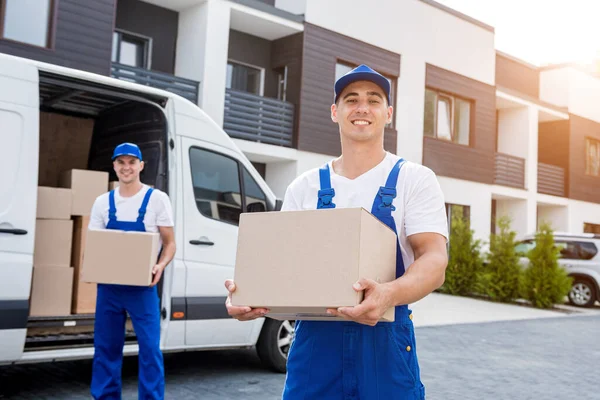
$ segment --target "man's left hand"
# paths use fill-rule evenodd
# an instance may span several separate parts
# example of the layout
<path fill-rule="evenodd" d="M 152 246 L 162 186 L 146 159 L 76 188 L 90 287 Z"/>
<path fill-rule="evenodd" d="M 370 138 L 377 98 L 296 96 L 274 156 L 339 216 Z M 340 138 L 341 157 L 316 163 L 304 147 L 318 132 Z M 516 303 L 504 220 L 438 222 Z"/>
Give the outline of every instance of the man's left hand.
<path fill-rule="evenodd" d="M 389 284 L 381 284 L 369 279 L 361 278 L 358 282 L 353 285 L 353 289 L 358 292 L 364 291 L 364 299 L 359 305 L 352 307 L 341 307 L 337 309 L 328 309 L 327 311 L 329 314 L 371 326 L 376 325 L 384 314 L 390 307 L 394 306 L 392 298 L 392 292 Z"/>
<path fill-rule="evenodd" d="M 153 280 L 149 287 L 151 287 L 155 286 L 159 281 L 161 277 L 163 270 L 163 269 L 160 265 L 156 264 L 153 268 L 152 271 L 153 277 L 154 275 Z"/>

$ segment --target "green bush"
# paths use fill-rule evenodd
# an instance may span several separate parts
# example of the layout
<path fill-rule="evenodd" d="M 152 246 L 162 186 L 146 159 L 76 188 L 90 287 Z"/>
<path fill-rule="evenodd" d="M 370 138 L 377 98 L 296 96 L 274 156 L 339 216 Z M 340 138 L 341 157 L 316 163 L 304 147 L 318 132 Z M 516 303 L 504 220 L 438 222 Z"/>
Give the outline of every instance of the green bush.
<path fill-rule="evenodd" d="M 570 290 L 572 283 L 572 279 L 568 277 L 566 271 L 558 264 L 559 250 L 555 247 L 552 228 L 545 222 L 540 227 L 536 235 L 535 242 L 535 247 L 528 252 L 529 265 L 524 272 L 522 286 L 523 297 L 530 302 L 534 307 L 541 308 L 551 308 L 554 304 L 561 303 Z"/>
<path fill-rule="evenodd" d="M 482 262 L 480 254 L 480 241 L 473 238 L 473 232 L 470 228 L 469 223 L 464 217 L 457 213 L 452 214 L 449 245 L 449 258 L 445 276 L 445 281 L 440 290 L 442 292 L 457 295 L 468 295 L 474 292 L 477 281 L 477 277 L 481 268 Z"/>
<path fill-rule="evenodd" d="M 520 276 L 522 271 L 519 261 L 519 257 L 515 250 L 516 240 L 516 232 L 510 230 L 510 220 L 507 216 L 498 220 L 499 233 L 490 235 L 490 248 L 487 257 L 487 263 L 483 268 L 479 277 L 478 290 L 479 293 L 489 297 L 491 300 L 503 302 L 511 302 L 519 297 L 520 291 Z"/>

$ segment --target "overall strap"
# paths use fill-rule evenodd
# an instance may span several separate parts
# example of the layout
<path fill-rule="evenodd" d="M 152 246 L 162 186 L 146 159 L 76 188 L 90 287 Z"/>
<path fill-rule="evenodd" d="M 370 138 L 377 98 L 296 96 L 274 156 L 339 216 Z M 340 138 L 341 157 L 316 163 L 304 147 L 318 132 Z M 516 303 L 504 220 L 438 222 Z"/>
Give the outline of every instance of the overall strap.
<path fill-rule="evenodd" d="M 397 191 L 396 189 L 399 173 L 404 163 L 404 159 L 400 158 L 393 168 L 388 176 L 385 186 L 381 186 L 375 199 L 371 213 L 374 214 L 392 215 L 390 213 L 396 209 L 393 202 L 397 195 Z"/>
<path fill-rule="evenodd" d="M 109 221 L 115 222 L 116 220 L 116 209 L 114 195 L 114 189 L 110 191 L 109 196 Z"/>
<path fill-rule="evenodd" d="M 139 214 L 137 220 L 137 222 L 143 222 L 145 216 L 148 203 L 151 195 L 153 191 L 153 188 L 149 188 L 144 198 L 141 206 L 139 210 Z"/>
<path fill-rule="evenodd" d="M 337 206 L 331 201 L 335 195 L 335 190 L 331 186 L 330 174 L 329 165 L 325 164 L 319 171 L 320 177 L 320 189 L 318 192 L 318 198 L 317 209 L 331 208 L 335 208 Z"/>

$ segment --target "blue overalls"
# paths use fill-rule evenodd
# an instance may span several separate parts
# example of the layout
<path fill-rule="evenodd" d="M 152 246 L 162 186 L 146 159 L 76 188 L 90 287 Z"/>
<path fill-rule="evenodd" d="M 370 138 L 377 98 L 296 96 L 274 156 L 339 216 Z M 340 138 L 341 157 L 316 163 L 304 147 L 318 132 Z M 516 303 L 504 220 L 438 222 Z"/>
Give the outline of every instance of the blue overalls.
<path fill-rule="evenodd" d="M 283 400 L 421 400 L 425 398 L 425 390 L 421 382 L 411 313 L 407 305 L 395 306 L 395 322 L 379 322 L 374 327 L 349 321 L 297 321 L 295 338 L 289 353 L 287 365 L 288 372 L 283 393 Z M 371 213 L 391 228 L 398 234 L 392 214 L 398 176 L 403 163 L 401 158 L 389 174 L 385 187 L 381 187 L 374 200 Z M 331 187 L 329 166 L 325 165 L 320 171 L 320 187 L 317 204 L 318 209 L 335 208 L 333 201 L 336 191 Z M 405 269 L 398 241 L 397 252 L 396 277 L 403 276 Z"/>
<path fill-rule="evenodd" d="M 160 322 L 159 301 L 156 287 L 104 284 L 98 284 L 95 321 L 95 347 L 91 393 L 94 399 L 101 400 L 121 399 L 121 370 L 125 335 L 126 313 L 130 315 L 139 345 L 139 382 L 138 399 L 164 399 L 164 376 L 163 357 L 160 347 Z M 144 198 L 136 221 L 117 221 L 114 194 L 114 190 L 109 193 L 109 219 L 106 229 L 145 232 L 144 217 L 153 188 L 149 188 Z"/>

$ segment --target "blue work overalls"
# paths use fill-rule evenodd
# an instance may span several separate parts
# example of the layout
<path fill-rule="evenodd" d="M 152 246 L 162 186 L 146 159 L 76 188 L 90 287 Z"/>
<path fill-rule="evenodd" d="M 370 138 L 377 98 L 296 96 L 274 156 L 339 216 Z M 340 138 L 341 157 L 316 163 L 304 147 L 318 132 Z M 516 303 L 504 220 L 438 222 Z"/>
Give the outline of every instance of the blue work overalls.
<path fill-rule="evenodd" d="M 98 400 L 121 399 L 121 370 L 125 335 L 126 313 L 130 315 L 139 345 L 139 380 L 138 399 L 164 399 L 164 374 L 163 357 L 160 348 L 160 323 L 159 302 L 156 287 L 104 284 L 98 284 L 95 321 L 93 372 L 91 390 L 92 397 Z M 106 229 L 145 232 L 144 217 L 153 188 L 149 188 L 144 198 L 136 221 L 117 221 L 114 194 L 114 190 L 109 193 L 109 219 Z"/>
<path fill-rule="evenodd" d="M 283 393 L 283 400 L 401 400 L 420 400 L 425 398 L 425 390 L 421 382 L 411 313 L 407 305 L 395 306 L 395 322 L 379 322 L 374 327 L 349 321 L 297 321 L 295 339 L 290 350 L 287 365 L 287 376 Z M 389 174 L 386 184 L 376 195 L 370 212 L 398 234 L 392 214 L 398 176 L 403 163 L 401 158 Z M 333 199 L 335 192 L 331 186 L 329 166 L 325 165 L 320 171 L 320 186 L 317 203 L 317 209 L 336 208 Z M 405 269 L 398 241 L 397 252 L 396 277 L 403 276 Z"/>

